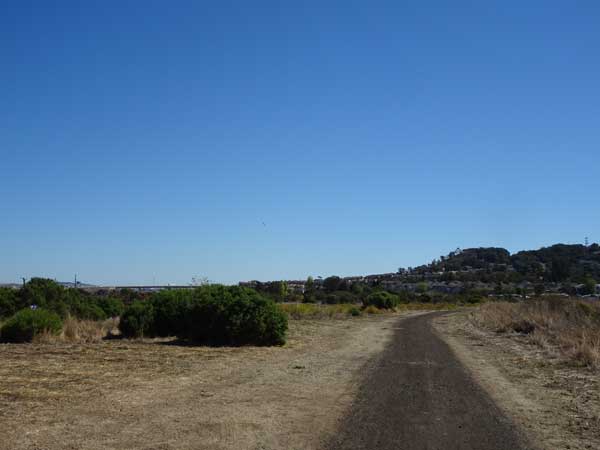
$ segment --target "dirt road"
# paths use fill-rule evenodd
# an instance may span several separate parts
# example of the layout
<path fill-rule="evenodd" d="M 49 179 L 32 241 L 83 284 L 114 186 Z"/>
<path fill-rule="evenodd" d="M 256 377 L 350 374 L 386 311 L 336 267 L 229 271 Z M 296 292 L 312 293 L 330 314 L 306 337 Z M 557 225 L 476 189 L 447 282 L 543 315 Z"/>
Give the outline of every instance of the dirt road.
<path fill-rule="evenodd" d="M 431 320 L 442 313 L 432 313 L 398 320 L 395 325 L 395 335 L 381 356 L 374 361 L 367 377 L 359 389 L 358 395 L 346 418 L 342 421 L 341 428 L 327 448 L 331 450 L 370 449 L 445 450 L 519 450 L 531 448 L 485 392 L 479 387 L 460 363 L 446 344 L 436 335 L 431 326 Z"/>

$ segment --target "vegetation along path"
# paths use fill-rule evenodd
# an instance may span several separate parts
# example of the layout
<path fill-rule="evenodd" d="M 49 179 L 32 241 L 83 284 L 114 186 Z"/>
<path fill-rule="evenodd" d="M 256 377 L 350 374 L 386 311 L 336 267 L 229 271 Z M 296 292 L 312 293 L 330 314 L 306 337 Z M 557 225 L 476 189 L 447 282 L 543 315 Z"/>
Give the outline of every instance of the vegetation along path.
<path fill-rule="evenodd" d="M 401 319 L 396 323 L 394 337 L 380 358 L 375 362 L 359 391 L 357 399 L 342 423 L 340 430 L 329 445 L 329 450 L 372 449 L 448 450 L 452 449 L 469 450 L 515 450 L 531 448 L 509 420 L 477 384 L 456 358 L 448 346 L 435 334 L 430 323 L 432 318 L 442 313 L 433 313 Z"/>

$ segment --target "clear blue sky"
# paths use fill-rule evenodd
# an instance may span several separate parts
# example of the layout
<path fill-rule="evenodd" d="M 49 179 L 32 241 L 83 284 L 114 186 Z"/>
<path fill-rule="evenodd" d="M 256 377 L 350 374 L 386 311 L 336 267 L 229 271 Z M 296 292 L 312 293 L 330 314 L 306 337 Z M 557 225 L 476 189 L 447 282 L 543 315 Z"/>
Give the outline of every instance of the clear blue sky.
<path fill-rule="evenodd" d="M 70 281 L 76 272 L 82 281 L 100 283 L 187 283 L 197 274 L 221 282 L 389 272 L 401 267 L 422 264 L 457 247 L 502 246 L 512 251 L 563 242 L 600 241 L 600 3 L 596 1 L 311 1 L 291 2 L 269 1 L 108 1 L 39 1 L 3 1 L 0 6 L 0 282 L 38 275 Z"/>

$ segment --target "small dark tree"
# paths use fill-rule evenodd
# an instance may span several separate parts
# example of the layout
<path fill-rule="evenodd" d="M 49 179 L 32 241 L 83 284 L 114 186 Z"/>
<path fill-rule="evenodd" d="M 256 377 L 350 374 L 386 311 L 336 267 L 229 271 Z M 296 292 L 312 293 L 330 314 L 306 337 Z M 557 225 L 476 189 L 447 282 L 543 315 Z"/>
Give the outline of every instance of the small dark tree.
<path fill-rule="evenodd" d="M 596 287 L 597 283 L 595 279 L 588 277 L 584 282 L 584 286 L 582 292 L 586 295 L 592 295 L 596 293 Z"/>
<path fill-rule="evenodd" d="M 303 296 L 303 302 L 308 303 L 312 303 L 316 302 L 315 290 L 315 286 L 313 277 L 309 275 L 306 281 Z"/>
<path fill-rule="evenodd" d="M 340 277 L 336 276 L 331 276 L 326 278 L 325 278 L 323 282 L 323 286 L 324 290 L 328 293 L 330 293 L 334 292 L 338 290 L 341 283 L 341 281 Z"/>

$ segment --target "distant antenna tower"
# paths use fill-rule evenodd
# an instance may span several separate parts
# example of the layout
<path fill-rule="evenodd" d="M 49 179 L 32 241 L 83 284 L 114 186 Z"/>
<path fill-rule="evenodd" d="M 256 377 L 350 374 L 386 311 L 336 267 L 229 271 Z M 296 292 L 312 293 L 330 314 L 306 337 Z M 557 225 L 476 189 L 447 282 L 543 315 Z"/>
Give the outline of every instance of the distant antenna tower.
<path fill-rule="evenodd" d="M 585 245 L 586 247 L 589 246 L 589 238 L 587 237 L 585 237 Z"/>
<path fill-rule="evenodd" d="M 77 288 L 77 282 L 78 284 L 77 279 L 77 274 L 75 274 L 74 279 L 74 287 Z"/>

